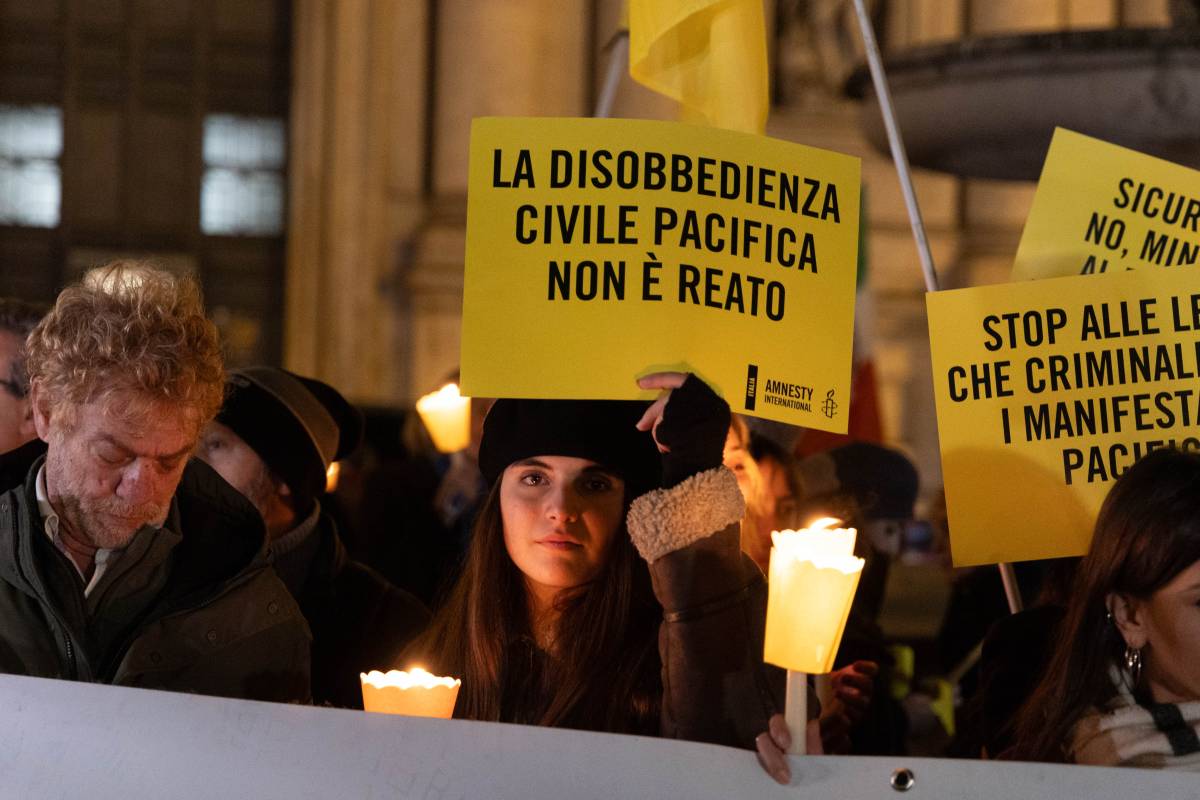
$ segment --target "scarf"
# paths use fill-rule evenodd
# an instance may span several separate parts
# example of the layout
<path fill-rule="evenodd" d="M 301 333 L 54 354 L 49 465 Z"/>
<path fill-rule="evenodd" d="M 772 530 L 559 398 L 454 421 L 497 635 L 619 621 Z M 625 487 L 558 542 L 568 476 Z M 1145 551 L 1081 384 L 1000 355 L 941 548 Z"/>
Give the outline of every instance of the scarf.
<path fill-rule="evenodd" d="M 1200 701 L 1177 704 L 1145 702 L 1140 704 L 1134 697 L 1120 671 L 1114 666 L 1109 672 L 1118 693 L 1101 709 L 1092 709 L 1082 717 L 1073 730 L 1071 747 L 1075 763 L 1106 766 L 1147 767 L 1200 772 Z"/>

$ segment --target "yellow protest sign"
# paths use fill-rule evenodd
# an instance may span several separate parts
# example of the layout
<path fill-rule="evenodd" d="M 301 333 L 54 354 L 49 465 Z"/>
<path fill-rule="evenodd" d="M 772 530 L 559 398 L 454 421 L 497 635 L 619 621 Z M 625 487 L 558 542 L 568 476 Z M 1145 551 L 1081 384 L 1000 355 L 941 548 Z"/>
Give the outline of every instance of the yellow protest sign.
<path fill-rule="evenodd" d="M 639 120 L 480 118 L 472 129 L 461 363 L 462 391 L 475 396 L 618 399 L 655 396 L 637 389 L 634 378 L 656 370 L 694 371 L 724 396 L 735 411 L 836 432 L 847 430 L 859 218 L 860 162 L 857 158 L 758 136 L 674 123 Z"/>
<path fill-rule="evenodd" d="M 1102 280 L 1078 276 L 928 294 L 927 303 L 941 453 L 954 564 L 966 565 L 1078 555 L 1086 552 L 1096 514 L 1112 482 L 1145 453 L 1165 446 L 1200 451 L 1200 271 L 1147 270 L 1117 273 Z"/>
<path fill-rule="evenodd" d="M 1054 134 L 1015 260 L 1012 279 L 1021 280 L 1083 274 L 1111 273 L 1146 267 L 1194 266 L 1200 256 L 1200 172 L 1058 127 Z"/>

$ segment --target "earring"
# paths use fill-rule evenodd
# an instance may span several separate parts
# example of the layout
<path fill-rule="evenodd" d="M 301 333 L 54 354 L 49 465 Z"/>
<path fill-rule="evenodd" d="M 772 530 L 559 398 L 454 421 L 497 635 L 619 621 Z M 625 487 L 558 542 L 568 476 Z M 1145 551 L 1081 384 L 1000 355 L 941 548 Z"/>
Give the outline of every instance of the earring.
<path fill-rule="evenodd" d="M 1131 684 L 1132 688 L 1137 686 L 1143 666 L 1143 658 L 1141 649 L 1127 646 L 1125 653 L 1125 666 L 1130 675 Z"/>

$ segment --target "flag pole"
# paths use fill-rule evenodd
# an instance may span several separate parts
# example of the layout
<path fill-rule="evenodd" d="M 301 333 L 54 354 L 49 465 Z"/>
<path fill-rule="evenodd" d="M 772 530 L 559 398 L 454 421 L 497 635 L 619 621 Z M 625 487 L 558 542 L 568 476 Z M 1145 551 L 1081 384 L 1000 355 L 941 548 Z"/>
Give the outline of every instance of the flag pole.
<path fill-rule="evenodd" d="M 612 109 L 622 76 L 628 67 L 629 41 L 629 34 L 627 30 L 619 30 L 609 44 L 610 56 L 604 83 L 596 103 L 593 116 L 597 118 L 607 118 L 611 116 Z"/>
<path fill-rule="evenodd" d="M 929 244 L 914 188 L 908 159 L 895 115 L 880 52 L 870 19 L 865 9 L 864 0 L 853 0 L 863 39 L 870 73 L 881 111 L 894 163 L 897 169 L 928 292 L 936 292 L 939 287 Z"/>
<path fill-rule="evenodd" d="M 869 16 L 866 11 L 864 0 L 854 0 L 854 6 L 862 37 L 869 69 L 885 127 L 893 160 L 897 170 L 921 265 L 927 292 L 936 292 L 940 288 L 925 227 L 921 215 L 913 184 L 909 162 L 896 118 L 879 48 Z M 1015 614 L 1022 609 L 1023 603 L 1012 565 L 1007 562 L 998 565 L 1010 611 Z"/>

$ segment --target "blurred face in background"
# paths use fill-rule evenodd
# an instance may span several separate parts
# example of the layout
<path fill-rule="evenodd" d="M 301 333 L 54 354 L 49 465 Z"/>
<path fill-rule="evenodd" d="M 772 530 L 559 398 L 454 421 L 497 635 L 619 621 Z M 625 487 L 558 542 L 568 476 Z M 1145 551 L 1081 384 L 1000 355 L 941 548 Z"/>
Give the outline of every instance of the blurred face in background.
<path fill-rule="evenodd" d="M 763 501 L 760 513 L 769 530 L 780 530 L 798 527 L 801 523 L 795 519 L 798 499 L 794 496 L 788 474 L 788 467 L 771 457 L 766 457 L 755 463 L 761 476 Z"/>
<path fill-rule="evenodd" d="M 0 454 L 17 448 L 37 437 L 32 411 L 32 407 L 27 394 L 16 379 L 15 362 L 22 340 L 17 334 L 6 330 L 0 330 Z"/>
<path fill-rule="evenodd" d="M 272 539 L 277 538 L 295 525 L 295 516 L 285 500 L 290 491 L 273 474 L 261 457 L 229 427 L 214 420 L 207 425 L 196 447 L 195 455 L 214 469 L 228 483 L 251 502 L 263 518 Z"/>
<path fill-rule="evenodd" d="M 723 462 L 736 476 L 739 487 L 746 502 L 746 515 L 741 522 L 740 547 L 765 573 L 768 568 L 771 545 L 769 519 L 764 516 L 765 496 L 761 475 L 746 446 L 745 428 L 736 423 L 731 427 L 726 439 Z"/>
<path fill-rule="evenodd" d="M 273 490 L 267 466 L 254 450 L 250 447 L 226 425 L 214 421 L 207 425 L 196 447 L 195 455 L 214 469 L 229 484 L 253 503 L 259 511 L 263 512 L 270 494 Z"/>
<path fill-rule="evenodd" d="M 737 428 L 731 426 L 724 446 L 723 459 L 724 465 L 732 471 L 737 479 L 739 487 L 747 503 L 753 503 L 757 493 L 758 481 L 756 467 Z"/>

